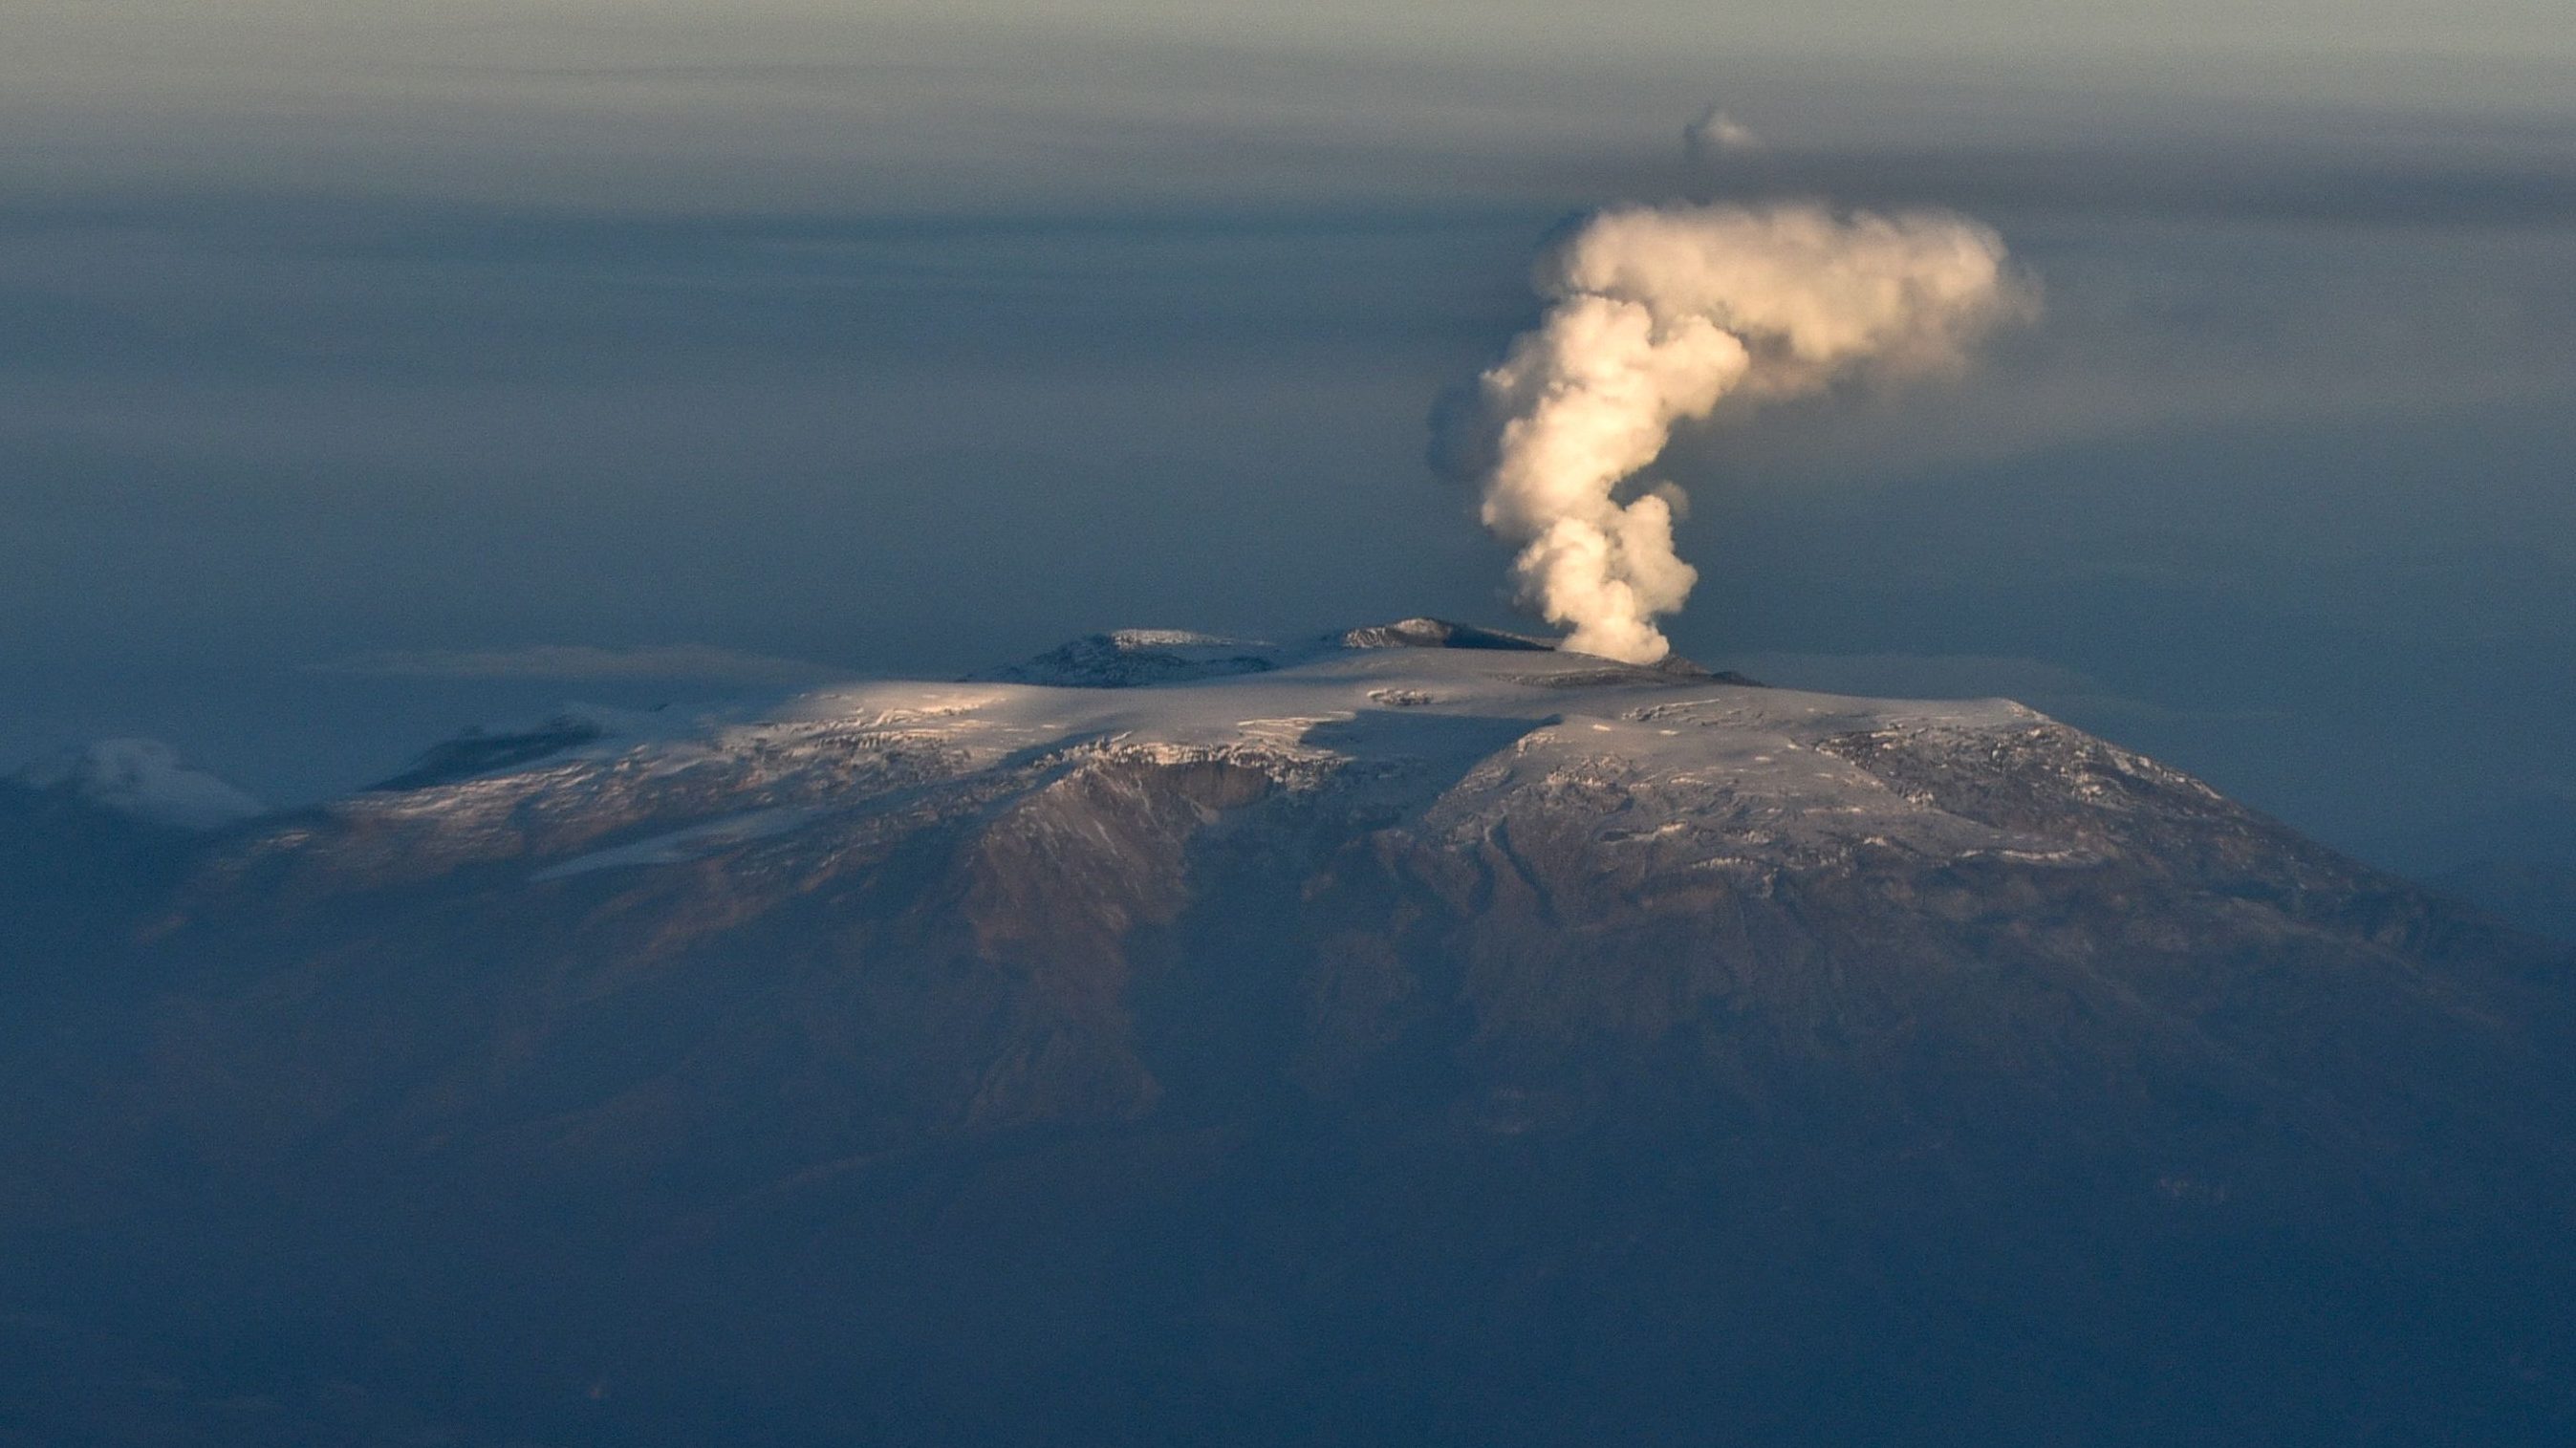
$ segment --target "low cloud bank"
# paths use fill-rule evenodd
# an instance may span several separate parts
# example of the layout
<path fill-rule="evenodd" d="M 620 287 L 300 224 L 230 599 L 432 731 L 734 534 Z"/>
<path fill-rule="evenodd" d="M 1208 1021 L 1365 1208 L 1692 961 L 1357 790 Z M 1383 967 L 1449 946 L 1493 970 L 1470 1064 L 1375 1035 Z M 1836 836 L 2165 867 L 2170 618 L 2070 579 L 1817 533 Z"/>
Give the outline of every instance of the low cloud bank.
<path fill-rule="evenodd" d="M 705 645 L 685 644 L 615 649 L 586 645 L 541 645 L 499 650 L 375 651 L 321 666 L 319 672 L 385 678 L 545 680 L 549 681 L 686 680 L 748 684 L 796 684 L 833 676 L 838 671 L 818 663 L 732 651 Z"/>
<path fill-rule="evenodd" d="M 20 772 L 19 780 L 38 789 L 65 789 L 95 805 L 135 819 L 174 829 L 205 830 L 218 828 L 265 812 L 265 806 L 254 797 L 214 775 L 185 766 L 170 745 L 148 738 L 106 739 Z"/>

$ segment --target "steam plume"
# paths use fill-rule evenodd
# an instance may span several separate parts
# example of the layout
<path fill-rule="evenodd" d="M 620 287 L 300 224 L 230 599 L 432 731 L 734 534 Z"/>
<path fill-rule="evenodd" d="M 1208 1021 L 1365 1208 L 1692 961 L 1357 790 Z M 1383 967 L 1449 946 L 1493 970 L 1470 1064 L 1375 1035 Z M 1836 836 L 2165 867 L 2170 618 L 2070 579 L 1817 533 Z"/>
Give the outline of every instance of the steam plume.
<path fill-rule="evenodd" d="M 2024 302 L 1993 231 L 1945 213 L 1835 216 L 1817 205 L 1621 207 L 1596 214 L 1541 260 L 1535 284 L 1549 305 L 1540 326 L 1516 339 L 1504 361 L 1480 377 L 1464 460 L 1483 485 L 1482 521 L 1519 551 L 1512 570 L 1522 605 L 1571 630 L 1567 648 L 1633 662 L 1654 662 L 1670 647 L 1654 620 L 1681 607 L 1698 575 L 1673 551 L 1672 526 L 1686 499 L 1671 483 L 1631 484 L 1662 452 L 1676 424 L 1706 417 L 1731 394 L 1754 402 L 1815 391 L 1858 369 L 1910 371 L 1958 366 L 1972 340 Z"/>

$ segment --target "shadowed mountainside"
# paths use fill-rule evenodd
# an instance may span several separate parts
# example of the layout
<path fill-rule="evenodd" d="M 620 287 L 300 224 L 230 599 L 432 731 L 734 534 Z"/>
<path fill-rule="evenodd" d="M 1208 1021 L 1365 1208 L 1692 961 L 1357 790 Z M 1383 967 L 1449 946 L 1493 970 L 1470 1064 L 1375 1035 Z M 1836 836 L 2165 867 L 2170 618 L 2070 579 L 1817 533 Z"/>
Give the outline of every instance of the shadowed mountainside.
<path fill-rule="evenodd" d="M 95 966 L 117 1007 L 61 1014 L 10 1074 L 32 1104 L 5 1131 L 5 1424 L 32 1442 L 1345 1442 L 2557 1442 L 2576 1427 L 2576 1121 L 2566 956 L 2330 853 L 2175 772 L 2013 705 L 1839 699 L 1393 627 L 1292 649 L 1174 634 L 1107 635 L 1040 661 L 1053 683 L 865 684 L 650 737 L 588 731 L 220 835 L 124 911 L 123 944 Z"/>

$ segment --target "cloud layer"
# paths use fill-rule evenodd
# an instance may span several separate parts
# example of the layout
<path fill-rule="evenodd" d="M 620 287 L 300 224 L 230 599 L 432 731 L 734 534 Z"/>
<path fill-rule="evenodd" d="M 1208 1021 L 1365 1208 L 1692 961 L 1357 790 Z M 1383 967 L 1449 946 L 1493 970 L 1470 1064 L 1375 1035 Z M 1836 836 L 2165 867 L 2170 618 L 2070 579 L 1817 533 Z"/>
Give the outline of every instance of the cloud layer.
<path fill-rule="evenodd" d="M 66 789 L 97 806 L 153 824 L 184 830 L 211 830 L 258 815 L 266 808 L 260 801 L 217 776 L 186 766 L 168 744 L 150 738 L 115 738 L 100 741 L 21 771 L 16 778 L 33 787 Z"/>
<path fill-rule="evenodd" d="M 586 645 L 539 645 L 500 650 L 374 651 L 324 666 L 322 672 L 385 678 L 494 679 L 570 681 L 635 680 L 693 680 L 749 684 L 795 684 L 833 675 L 834 669 L 804 661 L 732 651 L 706 645 L 682 644 L 615 649 Z"/>

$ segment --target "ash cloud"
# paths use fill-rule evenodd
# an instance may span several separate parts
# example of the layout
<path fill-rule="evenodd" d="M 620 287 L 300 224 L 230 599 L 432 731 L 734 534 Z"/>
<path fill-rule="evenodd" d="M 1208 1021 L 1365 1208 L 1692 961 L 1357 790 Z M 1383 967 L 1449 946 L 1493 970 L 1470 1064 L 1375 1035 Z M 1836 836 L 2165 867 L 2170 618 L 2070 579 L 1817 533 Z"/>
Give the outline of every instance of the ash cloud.
<path fill-rule="evenodd" d="M 1681 608 L 1698 576 L 1674 550 L 1673 527 L 1687 500 L 1673 483 L 1642 479 L 1680 425 L 1706 419 L 1729 397 L 1753 404 L 1817 392 L 1856 372 L 1895 376 L 1958 368 L 1980 335 L 2029 308 L 2032 294 L 2009 270 L 2001 238 L 1981 224 L 1943 212 L 1839 215 L 1815 204 L 1620 206 L 1593 215 L 1542 258 L 1534 281 L 1547 309 L 1460 405 L 1445 407 L 1438 455 L 1482 486 L 1481 521 L 1517 552 L 1511 569 L 1519 605 L 1569 632 L 1565 647 L 1631 662 L 1654 662 L 1670 650 L 1656 620 Z"/>

